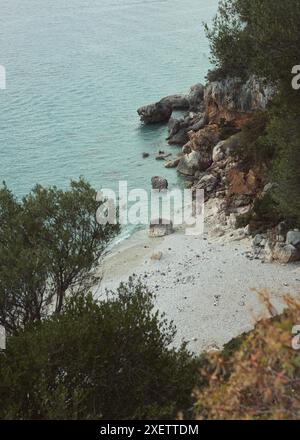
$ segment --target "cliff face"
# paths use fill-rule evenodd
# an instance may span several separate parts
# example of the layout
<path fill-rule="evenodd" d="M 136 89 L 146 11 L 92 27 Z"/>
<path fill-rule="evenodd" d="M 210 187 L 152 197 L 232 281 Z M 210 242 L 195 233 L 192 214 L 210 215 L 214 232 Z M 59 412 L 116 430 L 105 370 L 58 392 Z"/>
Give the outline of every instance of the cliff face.
<path fill-rule="evenodd" d="M 209 83 L 206 87 L 204 93 L 204 102 L 207 119 L 210 123 L 219 123 L 223 120 L 230 122 L 239 127 L 250 118 L 249 117 L 254 111 L 265 110 L 269 101 L 271 100 L 275 93 L 274 89 L 265 85 L 260 81 L 256 77 L 252 76 L 245 82 L 238 78 L 229 78 L 221 81 Z"/>

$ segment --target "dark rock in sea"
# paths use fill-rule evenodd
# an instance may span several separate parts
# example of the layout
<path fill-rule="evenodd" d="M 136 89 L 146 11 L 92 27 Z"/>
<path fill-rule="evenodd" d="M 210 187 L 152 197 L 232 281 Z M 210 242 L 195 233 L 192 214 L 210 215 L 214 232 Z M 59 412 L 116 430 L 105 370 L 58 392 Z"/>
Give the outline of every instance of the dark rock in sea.
<path fill-rule="evenodd" d="M 173 109 L 172 108 L 168 103 L 159 102 L 154 104 L 153 104 L 139 108 L 138 111 L 137 111 L 140 117 L 141 121 L 145 123 L 146 124 L 152 124 L 159 123 L 168 122 L 172 114 Z"/>
<path fill-rule="evenodd" d="M 145 158 L 147 158 L 151 155 L 148 153 L 143 153 L 142 157 Z"/>
<path fill-rule="evenodd" d="M 230 122 L 234 122 L 235 126 L 239 127 L 249 119 L 249 115 L 256 111 L 265 110 L 270 100 L 274 97 L 275 91 L 273 87 L 269 86 L 258 80 L 255 76 L 251 76 L 246 82 L 239 78 L 230 78 L 220 81 L 211 82 L 205 87 L 204 98 L 204 104 L 209 122 L 214 123 L 219 123 L 223 120 Z"/>
<path fill-rule="evenodd" d="M 168 183 L 167 179 L 157 176 L 155 176 L 151 178 L 152 189 L 161 191 L 163 190 L 167 190 L 168 188 Z"/>
<path fill-rule="evenodd" d="M 137 111 L 140 117 L 141 121 L 147 124 L 161 123 L 168 122 L 172 114 L 173 110 L 188 110 L 190 106 L 189 100 L 188 96 L 184 95 L 172 95 L 166 97 L 162 99 L 156 103 L 141 107 Z"/>
<path fill-rule="evenodd" d="M 194 176 L 195 172 L 199 170 L 199 166 L 201 161 L 201 154 L 197 151 L 193 151 L 189 154 L 185 155 L 181 158 L 177 168 L 178 172 L 184 175 L 189 176 Z"/>
<path fill-rule="evenodd" d="M 160 153 L 156 155 L 155 159 L 158 160 L 165 160 L 172 155 L 169 152 L 169 154 L 158 152 Z"/>

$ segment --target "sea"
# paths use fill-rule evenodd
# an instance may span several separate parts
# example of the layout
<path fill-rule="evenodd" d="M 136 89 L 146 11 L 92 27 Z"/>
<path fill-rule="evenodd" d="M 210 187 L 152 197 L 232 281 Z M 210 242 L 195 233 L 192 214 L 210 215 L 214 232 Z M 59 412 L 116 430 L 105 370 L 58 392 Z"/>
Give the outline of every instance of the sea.
<path fill-rule="evenodd" d="M 6 72 L 6 88 L 0 90 L 0 177 L 19 198 L 27 194 L 36 183 L 46 186 L 55 185 L 60 188 L 67 188 L 70 180 L 83 176 L 99 191 L 102 187 L 116 189 L 119 181 L 127 181 L 129 188 L 149 189 L 152 175 L 161 175 L 167 178 L 171 186 L 182 185 L 181 179 L 174 170 L 165 169 L 162 162 L 154 160 L 159 150 L 176 154 L 180 149 L 166 143 L 167 129 L 165 125 L 142 126 L 136 113 L 137 107 L 154 102 L 167 95 L 187 92 L 193 84 L 203 82 L 210 66 L 209 45 L 202 25 L 211 21 L 217 10 L 218 0 L 54 0 L 47 2 L 40 0 L 0 0 L 0 65 Z M 150 158 L 142 159 L 143 152 L 150 153 Z"/>

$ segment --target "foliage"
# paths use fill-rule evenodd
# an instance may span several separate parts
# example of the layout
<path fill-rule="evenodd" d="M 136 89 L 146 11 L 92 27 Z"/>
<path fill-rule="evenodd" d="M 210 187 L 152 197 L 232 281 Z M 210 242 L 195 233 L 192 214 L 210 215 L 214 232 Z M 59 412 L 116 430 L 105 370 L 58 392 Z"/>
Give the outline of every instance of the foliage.
<path fill-rule="evenodd" d="M 94 270 L 108 243 L 120 229 L 118 225 L 98 225 L 96 218 L 96 212 L 99 204 L 96 200 L 96 192 L 88 183 L 82 179 L 72 182 L 69 190 L 65 191 L 55 188 L 44 188 L 38 184 L 22 201 L 17 200 L 5 184 L 0 190 L 0 324 L 4 326 L 8 332 L 14 332 L 28 323 L 43 319 L 51 312 L 61 312 L 67 291 L 79 292 L 83 289 L 87 289 L 93 281 Z"/>
<path fill-rule="evenodd" d="M 283 2 L 268 0 L 221 0 L 218 13 L 211 28 L 206 26 L 207 34 L 211 44 L 212 60 L 218 69 L 219 75 L 225 76 L 229 75 L 234 76 L 246 77 L 251 74 L 255 74 L 274 83 L 279 82 L 290 90 L 291 72 L 293 66 L 299 64 L 300 54 L 299 38 L 300 18 L 299 0 L 287 0 Z"/>
<path fill-rule="evenodd" d="M 235 149 L 234 153 L 238 158 L 247 163 L 251 164 L 251 166 L 256 165 L 267 165 L 272 161 L 274 154 L 274 149 L 273 145 L 266 136 L 268 124 L 270 116 L 269 112 L 256 112 L 248 122 L 243 125 L 239 138 L 239 146 Z"/>
<path fill-rule="evenodd" d="M 0 357 L 0 419 L 129 419 L 174 418 L 178 410 L 184 410 L 188 416 L 187 409 L 192 407 L 191 392 L 197 380 L 197 363 L 187 350 L 184 344 L 178 351 L 171 347 L 176 333 L 173 323 L 169 324 L 163 315 L 154 309 L 155 296 L 140 282 L 131 278 L 127 284 L 122 284 L 115 293 L 108 292 L 107 297 L 97 302 L 90 296 L 81 295 L 68 301 L 60 315 L 54 315 L 41 322 L 34 323 L 8 339 L 7 349 Z"/>
<path fill-rule="evenodd" d="M 202 375 L 207 378 L 208 386 L 198 391 L 197 396 L 198 401 L 196 405 L 198 418 L 203 419 L 300 419 L 300 359 L 299 352 L 292 349 L 292 328 L 300 322 L 300 304 L 286 297 L 287 311 L 280 317 L 262 321 L 256 325 L 255 330 L 239 338 L 234 348 L 230 351 L 206 355 L 206 366 L 201 371 Z M 270 312 L 274 311 L 272 304 L 267 300 Z"/>
<path fill-rule="evenodd" d="M 216 17 L 211 28 L 206 26 L 207 35 L 210 41 L 213 61 L 216 67 L 215 71 L 209 73 L 209 78 L 222 79 L 227 76 L 238 76 L 246 79 L 251 75 L 255 75 L 273 85 L 278 90 L 278 95 L 271 108 L 265 114 L 259 113 L 253 117 L 249 124 L 243 127 L 242 134 L 243 141 L 241 147 L 237 152 L 242 159 L 251 163 L 257 163 L 266 165 L 268 170 L 267 177 L 276 184 L 276 190 L 273 195 L 274 204 L 278 204 L 279 210 L 284 218 L 296 226 L 300 226 L 300 179 L 299 175 L 300 155 L 300 132 L 299 125 L 300 115 L 299 111 L 300 97 L 299 91 L 294 90 L 291 84 L 293 66 L 299 65 L 300 55 L 300 15 L 299 0 L 287 0 L 283 2 L 268 0 L 222 0 Z"/>

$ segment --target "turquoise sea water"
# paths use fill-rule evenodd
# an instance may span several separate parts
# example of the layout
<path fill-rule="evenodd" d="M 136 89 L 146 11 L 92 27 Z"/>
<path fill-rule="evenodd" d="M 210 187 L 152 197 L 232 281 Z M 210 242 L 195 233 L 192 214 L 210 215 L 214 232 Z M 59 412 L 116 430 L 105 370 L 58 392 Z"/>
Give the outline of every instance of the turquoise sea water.
<path fill-rule="evenodd" d="M 165 146 L 166 127 L 141 127 L 136 111 L 139 106 L 153 102 L 169 94 L 188 91 L 191 85 L 203 81 L 209 65 L 208 46 L 202 26 L 202 21 L 209 21 L 216 11 L 218 0 L 54 0 L 48 3 L 42 0 L 2 0 L 0 20 L 0 65 L 6 66 L 7 90 L 0 90 L 0 162 L 1 178 L 21 197 L 36 183 L 66 187 L 70 179 L 84 175 L 98 190 L 102 186 L 115 187 L 118 180 L 128 180 L 130 187 L 148 188 L 152 174 L 163 174 L 175 185 L 177 177 L 174 170 L 165 170 L 162 164 L 154 160 L 155 153 L 160 149 L 174 151 L 174 147 Z M 147 160 L 142 159 L 142 152 L 149 152 L 152 156 Z"/>

